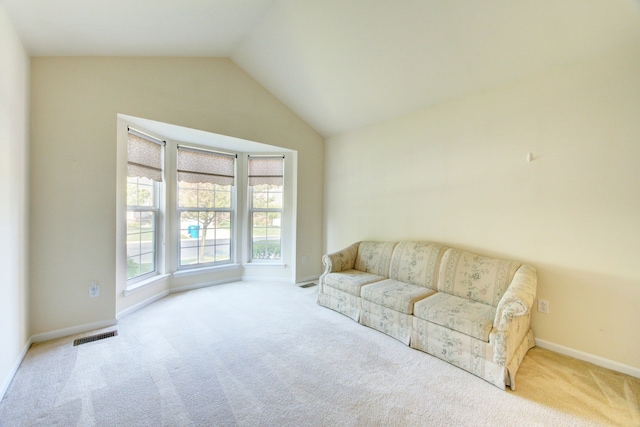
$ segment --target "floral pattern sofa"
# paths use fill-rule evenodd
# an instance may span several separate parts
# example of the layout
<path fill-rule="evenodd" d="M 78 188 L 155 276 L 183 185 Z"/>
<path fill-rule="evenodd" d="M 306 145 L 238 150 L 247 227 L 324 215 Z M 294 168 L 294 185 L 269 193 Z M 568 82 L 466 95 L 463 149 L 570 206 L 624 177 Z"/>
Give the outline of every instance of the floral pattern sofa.
<path fill-rule="evenodd" d="M 318 303 L 341 313 L 362 324 L 380 331 L 414 348 L 433 355 L 470 372 L 503 389 L 508 386 L 515 391 L 515 375 L 527 351 L 535 345 L 530 323 L 531 309 L 535 298 L 537 283 L 536 270 L 531 266 L 512 261 L 487 257 L 429 242 L 365 242 L 356 243 L 342 250 L 322 257 L 326 269 L 320 278 Z"/>

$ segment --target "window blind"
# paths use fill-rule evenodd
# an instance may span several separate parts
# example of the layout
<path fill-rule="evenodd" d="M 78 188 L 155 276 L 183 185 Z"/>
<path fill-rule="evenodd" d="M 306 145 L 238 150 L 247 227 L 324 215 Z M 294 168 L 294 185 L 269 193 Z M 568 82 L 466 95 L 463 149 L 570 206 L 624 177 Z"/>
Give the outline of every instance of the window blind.
<path fill-rule="evenodd" d="M 284 160 L 283 156 L 263 157 L 253 157 L 249 156 L 248 161 L 248 170 L 249 186 L 254 186 L 264 184 L 278 185 L 283 186 Z"/>
<path fill-rule="evenodd" d="M 178 146 L 177 159 L 177 176 L 179 181 L 194 183 L 211 183 L 221 185 L 234 185 L 235 171 L 235 156 Z"/>
<path fill-rule="evenodd" d="M 158 182 L 162 182 L 162 146 L 164 142 L 151 137 L 146 137 L 141 133 L 129 129 L 128 136 L 128 145 L 127 154 L 128 168 L 127 175 L 130 177 L 144 177 Z"/>

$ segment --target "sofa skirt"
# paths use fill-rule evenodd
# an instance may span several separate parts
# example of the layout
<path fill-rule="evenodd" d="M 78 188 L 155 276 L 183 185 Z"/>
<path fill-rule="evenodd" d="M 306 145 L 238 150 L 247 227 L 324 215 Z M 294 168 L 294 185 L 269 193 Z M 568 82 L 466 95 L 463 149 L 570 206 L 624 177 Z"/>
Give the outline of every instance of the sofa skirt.
<path fill-rule="evenodd" d="M 412 322 L 413 315 L 402 313 L 364 299 L 361 301 L 362 309 L 360 320 L 361 324 L 377 330 L 398 340 L 408 346 L 411 338 Z"/>
<path fill-rule="evenodd" d="M 318 294 L 318 304 L 331 309 L 351 318 L 355 321 L 358 322 L 360 318 L 361 308 L 361 298 L 331 287 L 326 285 L 325 285 L 323 290 L 324 291 Z"/>
<path fill-rule="evenodd" d="M 496 364 L 493 360 L 493 348 L 491 344 L 436 324 L 413 317 L 413 328 L 410 347 L 423 351 L 469 372 L 495 385 L 503 390 L 507 381 L 507 367 Z"/>
<path fill-rule="evenodd" d="M 535 346 L 532 329 L 530 329 L 511 360 L 505 367 L 494 362 L 493 351 L 493 345 L 488 343 L 430 322 L 413 317 L 413 328 L 410 346 L 414 348 L 425 352 L 463 369 L 489 382 L 502 389 L 508 386 L 515 391 L 515 375 L 521 363 L 529 349 Z"/>

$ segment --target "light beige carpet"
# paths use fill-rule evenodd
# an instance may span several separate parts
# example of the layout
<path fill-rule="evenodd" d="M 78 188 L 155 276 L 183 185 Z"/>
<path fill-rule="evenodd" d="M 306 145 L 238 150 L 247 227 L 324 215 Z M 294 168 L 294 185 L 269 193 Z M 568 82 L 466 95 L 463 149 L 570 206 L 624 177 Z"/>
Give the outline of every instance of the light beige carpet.
<path fill-rule="evenodd" d="M 315 303 L 317 289 L 274 283 L 245 282 L 228 284 L 171 295 L 120 321 L 116 337 L 72 347 L 74 336 L 32 346 L 0 405 L 0 426 L 60 425 L 65 426 L 370 426 L 535 425 L 539 426 L 640 425 L 640 380 L 537 348 L 529 352 L 517 376 L 518 391 L 503 391 L 470 374 L 429 355 L 413 349 Z"/>

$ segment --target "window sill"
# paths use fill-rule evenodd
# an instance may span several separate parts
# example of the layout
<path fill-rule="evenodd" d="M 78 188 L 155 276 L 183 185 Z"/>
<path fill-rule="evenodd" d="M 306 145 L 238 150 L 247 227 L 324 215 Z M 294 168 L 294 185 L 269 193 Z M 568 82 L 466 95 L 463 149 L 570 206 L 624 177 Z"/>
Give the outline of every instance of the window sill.
<path fill-rule="evenodd" d="M 125 297 L 127 296 L 149 286 L 153 285 L 169 277 L 169 274 L 159 274 L 144 280 L 139 281 L 127 286 L 123 293 Z"/>
<path fill-rule="evenodd" d="M 241 266 L 238 264 L 226 264 L 226 265 L 197 268 L 180 270 L 173 273 L 173 277 L 175 278 L 188 276 L 215 272 L 222 271 L 231 270 L 239 268 Z"/>

